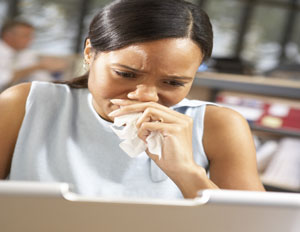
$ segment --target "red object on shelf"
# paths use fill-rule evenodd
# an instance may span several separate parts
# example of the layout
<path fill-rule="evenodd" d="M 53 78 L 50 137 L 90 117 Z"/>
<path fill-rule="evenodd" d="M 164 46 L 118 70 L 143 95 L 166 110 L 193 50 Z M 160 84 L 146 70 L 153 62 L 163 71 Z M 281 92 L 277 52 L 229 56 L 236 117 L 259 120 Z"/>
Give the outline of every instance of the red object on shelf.
<path fill-rule="evenodd" d="M 252 121 L 253 125 L 261 127 L 276 129 L 288 131 L 293 131 L 300 132 L 300 108 L 295 108 L 291 106 L 282 104 L 277 104 L 264 102 L 260 100 L 250 98 L 246 98 L 234 96 L 222 96 L 218 95 L 217 98 L 217 102 L 233 106 L 241 106 L 256 109 L 262 110 L 262 114 L 256 120 Z M 278 107 L 281 108 L 276 112 L 274 112 L 274 108 Z M 239 112 L 242 113 L 244 112 Z M 246 118 L 248 121 L 247 117 Z"/>
<path fill-rule="evenodd" d="M 269 127 L 279 129 L 291 130 L 296 131 L 300 131 L 300 109 L 290 108 L 288 114 L 284 116 L 281 117 L 272 115 L 268 112 L 271 105 L 269 104 L 265 104 L 264 114 L 253 124 L 266 127 Z M 272 124 L 272 119 L 273 121 L 273 127 Z"/>

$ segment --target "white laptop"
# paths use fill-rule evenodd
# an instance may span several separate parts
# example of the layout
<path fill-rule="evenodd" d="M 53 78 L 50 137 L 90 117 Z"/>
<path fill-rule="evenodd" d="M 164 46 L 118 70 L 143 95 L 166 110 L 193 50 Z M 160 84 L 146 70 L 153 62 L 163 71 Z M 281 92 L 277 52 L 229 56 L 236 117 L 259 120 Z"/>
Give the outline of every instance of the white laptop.
<path fill-rule="evenodd" d="M 94 198 L 82 197 L 71 192 L 68 184 L 61 183 L 18 182 L 6 181 L 0 181 L 0 232 L 7 232 L 97 232 L 101 231 L 108 232 L 205 232 L 300 232 L 300 194 L 292 193 L 258 192 L 222 190 L 204 190 L 199 193 L 199 197 L 191 200 L 123 199 Z"/>

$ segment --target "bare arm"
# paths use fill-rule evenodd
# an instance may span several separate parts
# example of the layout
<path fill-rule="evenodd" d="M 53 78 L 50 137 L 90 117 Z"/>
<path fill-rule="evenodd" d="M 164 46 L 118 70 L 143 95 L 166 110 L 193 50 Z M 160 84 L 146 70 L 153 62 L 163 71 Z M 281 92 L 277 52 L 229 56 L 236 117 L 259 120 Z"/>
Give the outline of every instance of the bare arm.
<path fill-rule="evenodd" d="M 38 64 L 25 68 L 21 69 L 14 72 L 13 75 L 11 82 L 8 84 L 9 86 L 28 76 L 36 71 L 41 70 L 41 68 L 39 64 Z"/>
<path fill-rule="evenodd" d="M 6 178 L 10 170 L 11 162 L 14 149 L 17 138 L 25 113 L 25 106 L 28 94 L 29 94 L 31 84 L 27 83 L 27 84 L 18 85 L 8 89 L 0 94 L 0 144 L 0 179 Z"/>
<path fill-rule="evenodd" d="M 61 72 L 67 69 L 69 65 L 69 61 L 63 58 L 53 57 L 41 57 L 41 58 L 38 63 L 35 64 L 31 66 L 17 70 L 14 71 L 11 81 L 6 86 L 10 86 L 27 77 L 37 71 L 42 70 L 50 72 Z"/>
<path fill-rule="evenodd" d="M 203 140 L 205 151 L 210 161 L 210 178 L 218 187 L 226 189 L 253 190 L 263 191 L 264 189 L 258 175 L 256 160 L 256 152 L 252 136 L 247 122 L 241 115 L 234 111 L 223 107 L 208 106 L 206 111 L 205 120 L 204 135 Z"/>

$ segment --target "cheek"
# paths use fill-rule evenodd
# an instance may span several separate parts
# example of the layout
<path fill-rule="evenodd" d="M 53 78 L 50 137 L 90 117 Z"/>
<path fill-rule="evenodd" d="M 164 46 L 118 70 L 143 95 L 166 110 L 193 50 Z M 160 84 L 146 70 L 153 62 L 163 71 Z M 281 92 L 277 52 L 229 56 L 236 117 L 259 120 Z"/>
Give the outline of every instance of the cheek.
<path fill-rule="evenodd" d="M 91 72 L 89 77 L 89 81 L 88 83 L 90 92 L 91 92 L 96 99 L 101 100 L 107 99 L 111 99 L 115 98 L 122 93 L 122 87 L 117 84 L 109 75 L 107 72 L 102 72 L 102 74 L 98 76 L 95 72 Z"/>
<path fill-rule="evenodd" d="M 182 90 L 173 92 L 163 92 L 160 97 L 161 101 L 162 104 L 168 107 L 170 107 L 178 103 L 184 99 L 187 95 L 189 91 L 190 87 L 189 87 Z"/>
<path fill-rule="evenodd" d="M 99 99 L 109 99 L 113 97 L 116 94 L 117 90 L 112 83 L 108 80 L 99 80 L 99 78 L 95 80 L 89 80 L 89 89 L 94 96 Z"/>

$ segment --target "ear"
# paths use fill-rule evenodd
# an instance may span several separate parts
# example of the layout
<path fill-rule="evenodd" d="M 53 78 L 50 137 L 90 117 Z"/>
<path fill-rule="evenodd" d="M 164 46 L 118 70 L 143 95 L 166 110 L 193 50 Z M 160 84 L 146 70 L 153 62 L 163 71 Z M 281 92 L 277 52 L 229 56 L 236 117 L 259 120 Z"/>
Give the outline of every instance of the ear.
<path fill-rule="evenodd" d="M 93 55 L 94 55 L 92 46 L 91 45 L 89 37 L 88 39 L 86 39 L 84 51 L 84 59 L 86 64 L 90 65 L 93 59 Z"/>

